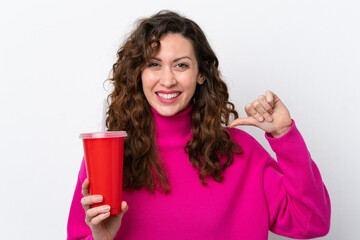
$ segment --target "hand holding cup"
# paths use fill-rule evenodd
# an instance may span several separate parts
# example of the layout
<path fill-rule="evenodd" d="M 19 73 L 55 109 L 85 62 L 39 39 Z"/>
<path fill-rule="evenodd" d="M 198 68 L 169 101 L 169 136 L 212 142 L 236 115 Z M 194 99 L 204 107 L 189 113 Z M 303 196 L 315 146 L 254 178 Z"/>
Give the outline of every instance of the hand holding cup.
<path fill-rule="evenodd" d="M 110 215 L 110 205 L 104 205 L 93 207 L 91 209 L 91 205 L 100 203 L 103 201 L 103 197 L 100 195 L 90 195 L 89 190 L 89 180 L 86 178 L 82 185 L 82 193 L 84 197 L 81 199 L 81 203 L 85 211 L 86 215 L 85 223 L 90 227 L 92 232 L 94 240 L 99 239 L 114 239 L 121 225 L 121 221 L 124 214 L 128 209 L 128 204 L 124 201 L 122 201 L 121 206 L 121 213 L 114 215 Z"/>

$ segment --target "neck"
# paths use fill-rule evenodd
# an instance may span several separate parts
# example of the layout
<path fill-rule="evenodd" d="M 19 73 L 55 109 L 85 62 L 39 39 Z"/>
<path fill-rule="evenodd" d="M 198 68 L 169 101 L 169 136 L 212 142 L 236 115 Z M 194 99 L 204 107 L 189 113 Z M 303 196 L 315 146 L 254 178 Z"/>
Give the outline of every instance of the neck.
<path fill-rule="evenodd" d="M 156 141 L 159 147 L 166 146 L 166 147 L 177 146 L 180 144 L 185 146 L 187 142 L 192 136 L 191 131 L 192 122 L 191 124 L 192 114 L 192 110 L 193 106 L 191 104 L 189 107 L 178 113 L 172 116 L 163 116 L 158 113 L 155 109 L 151 109 L 153 113 L 155 124 Z"/>

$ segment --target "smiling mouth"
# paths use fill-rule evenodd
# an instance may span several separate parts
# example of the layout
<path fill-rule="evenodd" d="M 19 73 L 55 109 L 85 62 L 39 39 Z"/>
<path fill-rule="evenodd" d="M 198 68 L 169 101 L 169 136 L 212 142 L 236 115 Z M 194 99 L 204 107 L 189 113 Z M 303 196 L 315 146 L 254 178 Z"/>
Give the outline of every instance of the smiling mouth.
<path fill-rule="evenodd" d="M 167 94 L 163 93 L 156 92 L 157 95 L 161 98 L 166 100 L 170 100 L 173 99 L 177 97 L 181 94 L 180 92 L 172 93 Z"/>

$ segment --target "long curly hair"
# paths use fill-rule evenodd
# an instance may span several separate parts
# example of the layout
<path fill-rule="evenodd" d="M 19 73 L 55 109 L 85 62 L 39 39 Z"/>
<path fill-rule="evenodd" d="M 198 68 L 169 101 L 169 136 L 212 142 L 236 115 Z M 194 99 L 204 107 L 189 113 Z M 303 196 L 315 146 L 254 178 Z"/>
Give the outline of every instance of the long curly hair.
<path fill-rule="evenodd" d="M 148 18 L 139 20 L 137 27 L 127 38 L 117 53 L 117 59 L 112 68 L 112 77 L 108 79 L 113 85 L 113 91 L 108 95 L 109 109 L 107 113 L 106 125 L 110 131 L 125 130 L 129 136 L 125 138 L 124 153 L 124 160 L 123 189 L 139 189 L 143 187 L 152 192 L 156 190 L 167 193 L 171 190 L 162 161 L 155 144 L 155 138 L 154 121 L 150 106 L 145 96 L 142 88 L 141 73 L 150 59 L 160 48 L 160 38 L 165 34 L 180 34 L 192 42 L 197 60 L 199 72 L 207 79 L 202 85 L 197 85 L 193 98 L 192 121 L 192 132 L 193 136 L 187 143 L 184 150 L 188 155 L 192 166 L 198 169 L 199 179 L 203 185 L 206 185 L 205 178 L 211 176 L 216 182 L 221 182 L 223 178 L 223 172 L 233 161 L 233 154 L 241 154 L 241 147 L 231 140 L 229 133 L 222 125 L 228 125 L 231 117 L 238 118 L 234 105 L 228 99 L 228 93 L 226 84 L 221 78 L 218 67 L 219 63 L 202 30 L 196 23 L 174 12 L 164 10 Z M 227 161 L 220 161 L 223 157 Z"/>

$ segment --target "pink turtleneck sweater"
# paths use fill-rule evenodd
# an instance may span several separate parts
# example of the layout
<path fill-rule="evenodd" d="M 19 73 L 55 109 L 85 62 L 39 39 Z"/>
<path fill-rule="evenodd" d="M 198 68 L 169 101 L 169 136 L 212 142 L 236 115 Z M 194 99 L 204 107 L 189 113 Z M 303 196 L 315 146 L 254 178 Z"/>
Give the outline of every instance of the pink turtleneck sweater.
<path fill-rule="evenodd" d="M 311 158 L 304 141 L 294 123 L 288 133 L 279 138 L 272 138 L 265 135 L 277 157 L 277 162 L 272 158 L 256 140 L 242 130 L 236 129 L 228 129 L 232 139 L 242 147 L 243 154 L 235 155 L 232 165 L 225 170 L 223 182 L 219 183 L 215 181 L 210 177 L 206 178 L 207 186 L 201 185 L 197 171 L 192 167 L 184 150 L 184 146 L 191 137 L 191 106 L 176 115 L 171 117 L 164 117 L 153 110 L 158 148 L 166 168 L 171 189 L 170 194 L 164 194 L 157 192 L 153 194 L 144 189 L 133 191 L 123 191 L 123 199 L 129 204 L 129 210 L 124 215 L 120 229 L 115 239 L 123 239 L 127 240 L 138 239 L 196 239 L 217 240 L 222 239 L 263 240 L 268 239 L 268 230 L 281 235 L 299 239 L 323 236 L 328 232 L 330 223 L 330 200 L 317 167 Z M 81 198 L 81 185 L 87 176 L 84 161 L 81 166 L 68 220 L 68 239 L 92 239 L 91 232 L 84 220 L 85 214 L 80 202 Z"/>

